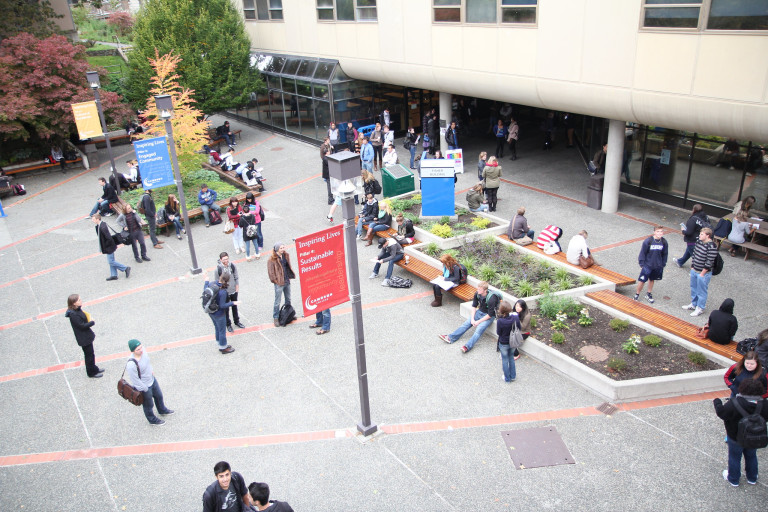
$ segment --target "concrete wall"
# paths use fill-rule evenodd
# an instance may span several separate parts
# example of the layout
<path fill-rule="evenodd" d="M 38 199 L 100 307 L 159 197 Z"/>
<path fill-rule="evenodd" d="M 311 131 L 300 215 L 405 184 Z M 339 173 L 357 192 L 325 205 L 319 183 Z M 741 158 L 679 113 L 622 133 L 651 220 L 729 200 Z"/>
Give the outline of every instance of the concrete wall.
<path fill-rule="evenodd" d="M 284 21 L 245 21 L 254 51 L 261 51 L 338 59 L 347 74 L 355 78 L 488 98 L 639 123 L 760 141 L 768 141 L 768 75 L 763 55 L 768 54 L 768 36 L 764 32 L 654 31 L 640 29 L 642 0 L 548 0 L 539 2 L 537 26 L 432 23 L 432 1 L 388 0 L 379 2 L 377 22 L 318 22 L 314 0 L 283 0 Z"/>

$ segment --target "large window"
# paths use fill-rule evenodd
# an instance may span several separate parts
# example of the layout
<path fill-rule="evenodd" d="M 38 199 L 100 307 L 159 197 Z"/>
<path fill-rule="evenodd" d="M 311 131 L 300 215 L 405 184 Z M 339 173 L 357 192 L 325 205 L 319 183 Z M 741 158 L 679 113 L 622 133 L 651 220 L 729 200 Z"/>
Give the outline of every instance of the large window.
<path fill-rule="evenodd" d="M 377 21 L 377 13 L 376 0 L 317 0 L 317 12 L 318 20 L 325 21 Z"/>
<path fill-rule="evenodd" d="M 643 16 L 643 27 L 650 28 L 728 30 L 768 30 L 768 0 L 645 0 Z"/>
<path fill-rule="evenodd" d="M 536 22 L 537 0 L 433 0 L 433 18 L 434 22 L 475 23 L 521 23 L 532 24 Z"/>
<path fill-rule="evenodd" d="M 257 20 L 283 20 L 283 15 L 282 0 L 255 0 L 256 2 Z M 244 0 L 244 11 L 246 19 L 254 19 L 253 17 L 249 17 L 247 5 L 253 5 L 253 0 Z"/>
<path fill-rule="evenodd" d="M 256 13 L 255 0 L 243 0 L 243 10 L 245 19 L 251 20 L 256 19 Z"/>

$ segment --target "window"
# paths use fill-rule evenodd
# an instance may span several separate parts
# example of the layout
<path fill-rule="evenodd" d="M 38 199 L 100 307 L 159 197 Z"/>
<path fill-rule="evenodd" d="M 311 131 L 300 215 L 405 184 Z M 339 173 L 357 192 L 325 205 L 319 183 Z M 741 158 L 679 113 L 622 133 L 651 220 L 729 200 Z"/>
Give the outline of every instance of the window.
<path fill-rule="evenodd" d="M 768 30 L 768 0 L 645 0 L 643 16 L 643 28 L 650 28 L 695 29 L 720 30 Z"/>
<path fill-rule="evenodd" d="M 318 20 L 325 21 L 377 21 L 376 0 L 317 0 L 317 12 Z"/>
<path fill-rule="evenodd" d="M 500 19 L 502 23 L 518 23 L 535 24 L 536 18 L 537 0 L 433 0 L 433 22 L 474 23 L 498 23 Z"/>
<path fill-rule="evenodd" d="M 282 0 L 256 0 L 257 16 L 257 20 L 283 20 Z M 244 6 L 248 1 L 249 0 L 244 0 Z M 251 17 L 246 19 L 252 19 Z"/>
<path fill-rule="evenodd" d="M 256 19 L 256 9 L 255 5 L 254 0 L 243 0 L 243 10 L 245 19 L 251 20 Z"/>

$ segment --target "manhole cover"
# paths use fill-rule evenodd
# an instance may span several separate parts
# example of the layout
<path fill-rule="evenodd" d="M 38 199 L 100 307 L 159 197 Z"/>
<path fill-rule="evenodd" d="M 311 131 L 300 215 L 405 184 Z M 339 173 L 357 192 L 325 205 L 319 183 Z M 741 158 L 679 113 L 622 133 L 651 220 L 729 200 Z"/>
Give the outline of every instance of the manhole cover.
<path fill-rule="evenodd" d="M 596 407 L 597 410 L 607 415 L 611 415 L 617 411 L 618 409 L 615 405 L 606 402 Z"/>
<path fill-rule="evenodd" d="M 284 149 L 283 147 L 275 147 L 271 148 L 271 151 L 280 151 Z"/>
<path fill-rule="evenodd" d="M 501 432 L 508 452 L 517 469 L 525 469 L 576 463 L 553 425 L 548 427 L 543 427 Z"/>
<path fill-rule="evenodd" d="M 579 353 L 589 361 L 594 363 L 601 362 L 607 360 L 609 356 L 609 352 L 605 349 L 601 347 L 593 345 L 586 345 L 579 350 Z"/>

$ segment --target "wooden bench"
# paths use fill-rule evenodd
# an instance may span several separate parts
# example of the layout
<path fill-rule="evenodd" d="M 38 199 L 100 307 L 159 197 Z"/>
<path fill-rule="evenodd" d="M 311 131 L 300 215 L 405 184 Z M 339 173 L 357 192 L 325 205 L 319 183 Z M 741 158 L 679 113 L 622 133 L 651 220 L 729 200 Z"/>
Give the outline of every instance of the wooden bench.
<path fill-rule="evenodd" d="M 216 151 L 220 153 L 220 145 L 225 142 L 224 137 L 216 137 L 215 132 L 213 133 L 215 134 L 209 135 L 209 139 L 208 146 L 211 147 L 216 146 Z M 241 138 L 241 130 L 232 130 L 231 132 L 235 138 Z"/>
<path fill-rule="evenodd" d="M 5 171 L 6 175 L 11 175 L 35 170 L 53 167 L 59 167 L 61 163 L 57 162 L 52 163 L 32 164 L 33 165 L 11 169 Z M 65 163 L 68 164 L 72 164 L 82 162 L 82 158 L 79 157 L 73 160 L 66 160 Z"/>
<path fill-rule="evenodd" d="M 715 343 L 708 339 L 702 339 L 695 336 L 700 326 L 692 324 L 628 297 L 609 290 L 587 293 L 586 297 L 611 307 L 690 342 L 708 350 L 736 361 L 740 361 L 743 356 L 736 351 L 737 344 L 734 342 L 727 345 L 722 345 Z"/>
<path fill-rule="evenodd" d="M 728 237 L 714 237 L 715 242 L 718 250 L 719 250 L 724 242 L 730 245 L 737 245 L 743 248 L 745 252 L 744 260 L 746 261 L 748 259 L 750 251 L 755 251 L 764 254 L 768 255 L 768 246 L 763 245 L 752 242 L 747 241 L 743 242 L 745 243 L 735 244 L 726 238 Z"/>
<path fill-rule="evenodd" d="M 235 186 L 240 187 L 246 186 L 255 196 L 260 196 L 261 194 L 262 187 L 258 184 L 251 186 L 246 185 L 244 181 L 238 177 L 238 176 L 233 170 L 225 171 L 219 167 L 211 165 L 207 163 L 202 163 L 202 167 L 215 172 L 225 181 Z"/>
<path fill-rule="evenodd" d="M 202 208 L 198 206 L 198 207 L 187 210 L 188 217 L 190 220 L 203 216 Z M 174 225 L 171 221 L 160 224 L 156 224 L 156 227 L 164 230 L 163 234 L 166 236 L 170 236 L 170 232 L 169 228 Z M 118 214 L 124 212 L 124 205 L 128 204 L 120 198 L 120 202 L 113 205 L 113 209 L 117 211 Z M 229 202 L 229 198 L 216 201 L 216 203 L 220 208 L 225 210 Z M 245 191 L 235 196 L 241 203 L 245 200 L 246 195 Z M 226 222 L 226 212 L 222 216 L 223 221 Z M 158 209 L 165 205 L 158 205 Z M 148 229 L 148 225 L 144 225 L 142 226 Z"/>
<path fill-rule="evenodd" d="M 594 265 L 586 269 L 572 264 L 567 261 L 565 252 L 562 251 L 553 255 L 546 254 L 542 249 L 539 249 L 535 242 L 524 247 L 544 256 L 558 261 L 564 264 L 581 270 L 611 282 L 618 286 L 626 286 L 635 284 L 636 280 L 632 278 L 607 269 L 603 266 Z M 507 234 L 501 234 L 498 238 L 509 241 Z"/>
<path fill-rule="evenodd" d="M 134 135 L 130 135 L 126 133 L 125 134 L 117 135 L 109 137 L 110 145 L 121 145 L 127 143 L 129 144 L 136 140 L 140 140 Z M 106 142 L 105 137 L 101 136 L 92 139 L 97 148 L 102 148 L 106 147 Z"/>

